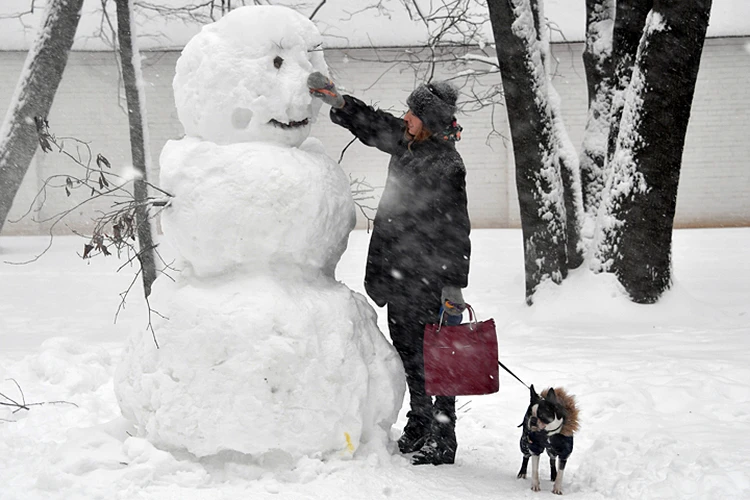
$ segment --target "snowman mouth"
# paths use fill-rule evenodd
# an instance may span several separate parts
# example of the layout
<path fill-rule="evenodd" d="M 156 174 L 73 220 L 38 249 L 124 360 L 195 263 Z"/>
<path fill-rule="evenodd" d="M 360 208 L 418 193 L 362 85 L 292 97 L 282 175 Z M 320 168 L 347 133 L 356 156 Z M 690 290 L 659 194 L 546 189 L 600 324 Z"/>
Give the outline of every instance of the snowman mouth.
<path fill-rule="evenodd" d="M 291 121 L 287 123 L 284 123 L 274 119 L 270 119 L 269 123 L 276 127 L 284 129 L 291 129 L 303 127 L 308 125 L 309 121 L 306 117 L 303 121 Z"/>

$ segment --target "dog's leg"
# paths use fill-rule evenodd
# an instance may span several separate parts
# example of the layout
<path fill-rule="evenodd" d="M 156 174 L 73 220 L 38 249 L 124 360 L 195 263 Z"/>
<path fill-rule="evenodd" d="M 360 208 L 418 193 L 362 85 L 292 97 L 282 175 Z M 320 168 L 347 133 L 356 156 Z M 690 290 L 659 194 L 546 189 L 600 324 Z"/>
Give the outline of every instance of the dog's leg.
<path fill-rule="evenodd" d="M 552 490 L 554 494 L 561 495 L 563 494 L 562 485 L 564 472 L 567 460 L 560 458 L 559 461 L 559 470 L 557 476 L 554 481 L 553 490 Z"/>
<path fill-rule="evenodd" d="M 524 456 L 522 462 L 521 468 L 517 476 L 517 478 L 521 479 L 525 479 L 527 474 L 527 469 L 529 458 L 530 457 Z"/>
<path fill-rule="evenodd" d="M 540 459 L 539 455 L 532 455 L 532 483 L 531 487 L 532 491 L 540 491 L 539 467 L 539 463 Z"/>
<path fill-rule="evenodd" d="M 556 457 L 550 457 L 550 475 L 551 477 L 550 480 L 555 482 L 557 474 L 556 465 Z"/>

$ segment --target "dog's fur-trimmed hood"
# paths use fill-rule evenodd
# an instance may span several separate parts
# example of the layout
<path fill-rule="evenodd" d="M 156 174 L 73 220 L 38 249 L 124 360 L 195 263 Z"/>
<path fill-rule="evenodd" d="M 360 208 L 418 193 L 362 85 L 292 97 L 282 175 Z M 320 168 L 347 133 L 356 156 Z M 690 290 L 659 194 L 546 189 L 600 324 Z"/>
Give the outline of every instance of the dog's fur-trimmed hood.
<path fill-rule="evenodd" d="M 555 404 L 560 406 L 564 415 L 564 422 L 560 434 L 567 436 L 573 436 L 579 429 L 579 410 L 576 401 L 575 396 L 568 394 L 564 388 L 559 387 L 544 389 L 540 394 L 542 398 L 546 399 L 550 389 L 552 389 L 556 400 Z"/>

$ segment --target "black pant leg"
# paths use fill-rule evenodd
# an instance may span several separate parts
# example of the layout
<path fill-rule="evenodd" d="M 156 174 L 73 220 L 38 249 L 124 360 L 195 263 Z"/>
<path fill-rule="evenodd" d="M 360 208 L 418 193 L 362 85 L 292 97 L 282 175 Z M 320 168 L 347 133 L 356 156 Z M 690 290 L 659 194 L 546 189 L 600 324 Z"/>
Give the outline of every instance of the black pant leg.
<path fill-rule="evenodd" d="M 440 305 L 440 295 L 438 291 L 417 287 L 410 288 L 406 285 L 401 293 L 390 300 L 388 306 L 388 320 L 389 330 L 393 344 L 400 356 L 406 373 L 406 379 L 410 394 L 411 411 L 427 416 L 432 414 L 432 398 L 425 393 L 424 363 L 423 344 L 425 324 L 437 322 Z"/>
<path fill-rule="evenodd" d="M 412 412 L 426 417 L 431 416 L 432 401 L 425 391 L 423 351 L 423 329 L 421 335 L 418 331 L 420 326 L 407 306 L 391 302 L 388 306 L 388 322 L 390 334 L 393 344 L 400 356 L 404 367 L 410 398 L 410 404 Z"/>
<path fill-rule="evenodd" d="M 453 422 L 456 419 L 455 404 L 456 399 L 455 396 L 436 396 L 434 406 L 435 410 L 439 411 L 443 413 L 449 417 Z"/>

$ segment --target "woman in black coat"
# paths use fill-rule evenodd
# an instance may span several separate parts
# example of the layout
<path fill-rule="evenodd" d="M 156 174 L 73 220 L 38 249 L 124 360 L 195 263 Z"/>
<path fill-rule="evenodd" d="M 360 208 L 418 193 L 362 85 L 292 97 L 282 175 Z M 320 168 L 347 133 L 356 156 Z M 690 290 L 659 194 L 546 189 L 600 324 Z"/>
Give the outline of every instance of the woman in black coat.
<path fill-rule="evenodd" d="M 461 291 L 468 283 L 470 248 L 470 223 L 468 215 L 464 164 L 455 146 L 461 131 L 455 120 L 457 90 L 445 81 L 421 85 L 407 98 L 409 110 L 403 119 L 373 108 L 349 95 L 341 96 L 332 82 L 321 73 L 313 73 L 308 80 L 311 93 L 331 105 L 330 117 L 333 122 L 348 129 L 362 142 L 391 155 L 386 183 L 375 217 L 367 260 L 365 291 L 379 307 L 388 306 L 388 322 L 391 339 L 403 362 L 410 394 L 408 421 L 398 446 L 403 453 L 419 452 L 412 457 L 413 464 L 434 464 L 453 463 L 457 446 L 455 434 L 455 397 L 437 396 L 434 403 L 425 390 L 423 350 L 425 324 L 437 322 L 442 305 L 447 313 L 459 321 L 465 306 Z"/>

